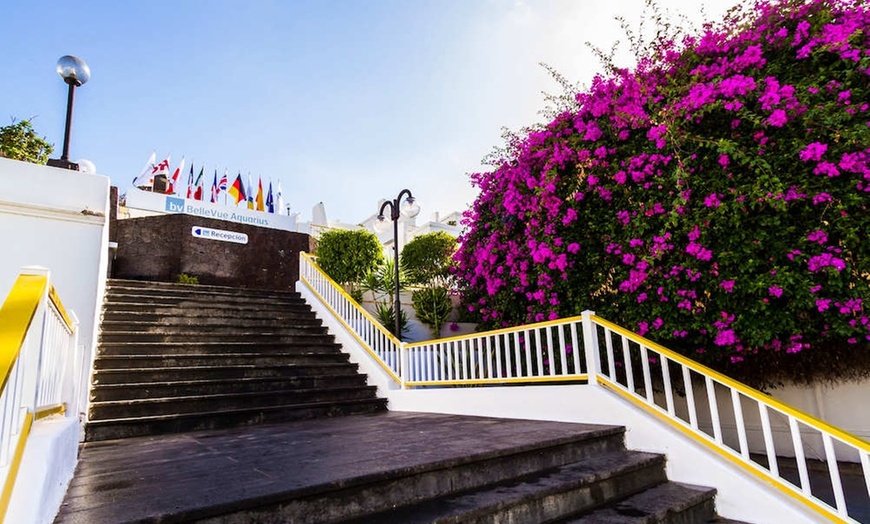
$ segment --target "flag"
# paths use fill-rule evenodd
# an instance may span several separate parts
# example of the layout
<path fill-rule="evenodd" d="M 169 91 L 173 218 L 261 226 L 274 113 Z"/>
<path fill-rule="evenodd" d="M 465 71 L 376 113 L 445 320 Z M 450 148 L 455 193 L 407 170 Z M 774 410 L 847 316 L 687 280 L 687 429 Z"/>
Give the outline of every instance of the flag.
<path fill-rule="evenodd" d="M 192 162 L 190 168 L 187 185 L 186 198 L 191 199 L 193 198 L 194 184 L 194 166 Z"/>
<path fill-rule="evenodd" d="M 250 175 L 248 175 L 248 182 L 246 191 L 247 199 L 247 205 L 248 209 L 253 210 L 255 209 L 254 194 L 254 187 L 251 180 Z"/>
<path fill-rule="evenodd" d="M 183 170 L 186 162 L 184 155 L 181 161 L 174 171 L 171 177 L 169 177 L 166 192 L 168 194 L 175 194 L 178 189 L 178 182 L 180 174 Z"/>
<path fill-rule="evenodd" d="M 273 194 L 271 181 L 270 181 L 267 194 L 265 203 L 266 211 L 269 213 L 275 213 Z"/>
<path fill-rule="evenodd" d="M 234 198 L 236 206 L 241 202 L 246 200 L 245 189 L 240 172 L 227 192 Z"/>
<path fill-rule="evenodd" d="M 146 186 L 153 186 L 153 178 L 150 176 L 154 168 L 156 160 L 156 151 L 153 151 L 142 170 L 140 174 L 133 179 L 133 186 L 137 187 Z"/>
<path fill-rule="evenodd" d="M 256 205 L 256 211 L 265 211 L 263 186 L 261 178 L 258 178 L 258 186 L 255 199 Z"/>
<path fill-rule="evenodd" d="M 204 169 L 202 166 L 196 178 L 195 184 L 195 188 L 193 196 L 194 200 L 203 201 L 203 173 Z"/>
<path fill-rule="evenodd" d="M 159 175 L 165 175 L 168 179 L 170 172 L 170 161 L 171 155 L 160 162 L 161 163 L 156 164 L 152 170 L 151 175 L 149 180 L 149 184 L 153 189 L 153 185 L 155 177 Z"/>
<path fill-rule="evenodd" d="M 219 193 L 222 192 L 226 192 L 228 189 L 228 171 L 226 168 L 225 171 L 219 181 L 218 186 Z"/>
<path fill-rule="evenodd" d="M 277 183 L 275 201 L 275 206 L 277 209 L 277 213 L 282 215 L 285 214 L 285 209 L 280 180 Z"/>
<path fill-rule="evenodd" d="M 213 181 L 211 188 L 210 203 L 217 203 L 217 198 L 220 190 L 218 186 L 217 175 L 217 170 L 215 169 Z"/>

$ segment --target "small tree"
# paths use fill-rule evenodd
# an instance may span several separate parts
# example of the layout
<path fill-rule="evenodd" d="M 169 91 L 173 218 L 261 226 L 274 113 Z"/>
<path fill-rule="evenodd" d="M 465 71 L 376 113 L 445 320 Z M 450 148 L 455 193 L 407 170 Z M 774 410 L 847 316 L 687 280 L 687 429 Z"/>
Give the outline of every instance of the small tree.
<path fill-rule="evenodd" d="M 335 281 L 349 287 L 352 294 L 355 285 L 361 281 L 369 272 L 376 268 L 383 258 L 381 246 L 377 238 L 372 232 L 361 230 L 331 230 L 324 233 L 320 236 L 316 252 L 319 266 Z"/>
<path fill-rule="evenodd" d="M 13 124 L 0 128 L 0 156 L 15 160 L 23 161 L 45 165 L 54 147 L 43 138 L 39 137 L 32 127 L 31 121 L 27 119 L 16 122 L 13 117 Z"/>
<path fill-rule="evenodd" d="M 447 283 L 450 276 L 450 269 L 453 265 L 453 255 L 457 248 L 457 240 L 446 232 L 438 231 L 417 236 L 406 244 L 401 253 L 401 263 L 407 274 L 410 283 L 427 286 Z"/>

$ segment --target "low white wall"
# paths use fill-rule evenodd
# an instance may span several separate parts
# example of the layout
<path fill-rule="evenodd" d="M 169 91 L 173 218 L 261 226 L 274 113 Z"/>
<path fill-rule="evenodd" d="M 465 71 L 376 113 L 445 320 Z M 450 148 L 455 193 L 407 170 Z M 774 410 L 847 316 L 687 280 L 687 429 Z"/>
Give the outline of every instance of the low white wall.
<path fill-rule="evenodd" d="M 0 235 L 5 245 L 0 262 L 0 295 L 5 299 L 22 266 L 40 266 L 50 269 L 52 282 L 65 307 L 76 314 L 80 322 L 78 340 L 84 363 L 80 379 L 84 384 L 77 400 L 70 399 L 68 418 L 57 422 L 41 421 L 36 423 L 26 449 L 10 508 L 27 508 L 26 518 L 8 518 L 8 522 L 50 522 L 58 508 L 75 465 L 80 434 L 80 417 L 86 413 L 89 378 L 98 331 L 98 325 L 108 261 L 109 178 L 0 158 Z M 35 517 L 34 508 L 38 508 L 39 518 Z M 74 389 L 65 385 L 67 392 Z"/>
<path fill-rule="evenodd" d="M 710 451 L 706 447 L 604 388 L 584 385 L 454 388 L 429 388 L 414 390 L 402 390 L 388 378 L 381 368 L 305 285 L 299 282 L 297 288 L 350 356 L 351 361 L 359 363 L 361 372 L 366 373 L 370 384 L 378 386 L 378 394 L 387 398 L 389 410 L 441 413 L 534 420 L 542 420 L 620 425 L 626 427 L 626 446 L 632 449 L 666 454 L 668 477 L 676 481 L 715 487 L 718 491 L 716 503 L 720 516 L 751 522 L 777 524 L 811 524 L 819 521 L 817 515 L 805 506 L 742 468 Z"/>
<path fill-rule="evenodd" d="M 48 524 L 53 521 L 62 503 L 67 487 L 72 479 L 77 461 L 77 453 L 79 442 L 82 436 L 82 429 L 77 417 L 53 417 L 35 422 L 25 448 L 22 464 L 12 494 L 5 521 L 11 523 Z"/>

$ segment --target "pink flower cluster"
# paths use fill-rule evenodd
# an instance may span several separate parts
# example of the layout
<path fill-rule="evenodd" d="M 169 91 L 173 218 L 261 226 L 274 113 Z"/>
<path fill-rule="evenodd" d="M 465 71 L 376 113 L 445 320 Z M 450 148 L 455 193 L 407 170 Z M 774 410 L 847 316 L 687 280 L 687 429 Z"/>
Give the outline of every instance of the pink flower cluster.
<path fill-rule="evenodd" d="M 594 79 L 589 90 L 576 95 L 577 107 L 510 144 L 504 157 L 494 170 L 472 175 L 472 183 L 481 191 L 467 215 L 457 259 L 466 300 L 489 327 L 570 316 L 588 308 L 713 363 L 750 361 L 760 352 L 791 355 L 836 342 L 870 340 L 870 329 L 864 313 L 870 291 L 860 275 L 870 273 L 870 244 L 866 239 L 870 184 L 870 73 L 870 8 L 861 0 L 762 1 L 718 26 L 708 25 L 702 34 L 677 40 L 661 39 L 634 69 L 615 69 Z"/>

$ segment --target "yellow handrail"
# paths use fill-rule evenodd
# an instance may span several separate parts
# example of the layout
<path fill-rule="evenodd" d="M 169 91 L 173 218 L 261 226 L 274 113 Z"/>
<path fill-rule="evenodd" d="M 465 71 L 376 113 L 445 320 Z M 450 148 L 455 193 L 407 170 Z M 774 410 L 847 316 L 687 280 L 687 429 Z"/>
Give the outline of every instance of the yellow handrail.
<path fill-rule="evenodd" d="M 0 309 L 0 376 L 2 380 L 0 384 L 0 391 L 5 389 L 10 373 L 18 357 L 36 311 L 44 295 L 48 280 L 47 275 L 37 275 L 21 274 L 17 279 L 12 289 Z M 64 311 L 64 318 L 67 318 Z"/>
<path fill-rule="evenodd" d="M 708 376 L 714 380 L 739 391 L 748 397 L 758 402 L 763 403 L 790 415 L 809 426 L 814 426 L 830 434 L 863 450 L 870 452 L 870 444 L 862 439 L 809 414 L 782 402 L 777 399 L 747 385 L 737 381 L 723 374 L 634 333 L 614 323 L 593 315 L 591 320 L 639 344 L 651 349 L 665 356 L 669 359 L 684 365 L 702 375 Z"/>

